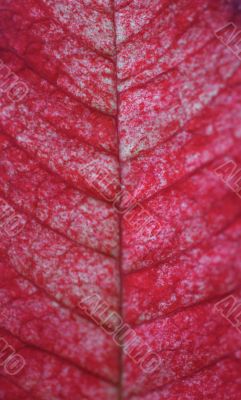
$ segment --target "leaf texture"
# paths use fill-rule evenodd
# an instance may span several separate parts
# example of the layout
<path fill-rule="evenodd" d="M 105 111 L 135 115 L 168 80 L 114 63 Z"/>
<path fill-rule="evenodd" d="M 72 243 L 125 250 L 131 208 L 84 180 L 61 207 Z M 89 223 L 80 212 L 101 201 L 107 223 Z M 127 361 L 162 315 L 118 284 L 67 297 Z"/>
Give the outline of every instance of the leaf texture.
<path fill-rule="evenodd" d="M 215 166 L 231 159 L 241 166 L 241 78 L 240 59 L 215 36 L 215 32 L 230 21 L 241 27 L 240 14 L 234 1 L 140 0 L 0 0 L 0 49 L 2 62 L 0 72 L 0 207 L 2 211 L 0 235 L 0 335 L 24 357 L 26 365 L 19 374 L 10 376 L 2 366 L 0 372 L 0 400 L 164 400 L 239 399 L 241 394 L 241 333 L 213 309 L 216 302 L 230 294 L 240 298 L 241 263 L 239 253 L 241 238 L 241 200 L 214 172 Z M 119 347 L 105 329 L 78 306 L 83 292 L 86 297 L 97 293 L 160 358 L 162 365 L 152 373 L 145 373 L 123 350 L 125 339 Z M 3 68 L 16 75 L 29 89 L 22 101 L 13 101 L 3 86 Z M 3 223 L 3 209 L 21 218 L 22 230 L 16 235 L 8 235 Z M 99 182 L 93 186 L 95 173 L 104 169 L 112 178 L 107 187 Z M 128 212 L 128 219 L 122 210 L 126 207 L 130 198 L 136 204 Z M 116 208 L 111 201 L 120 191 L 122 187 L 123 193 Z M 150 216 L 159 224 L 158 232 L 150 227 Z"/>

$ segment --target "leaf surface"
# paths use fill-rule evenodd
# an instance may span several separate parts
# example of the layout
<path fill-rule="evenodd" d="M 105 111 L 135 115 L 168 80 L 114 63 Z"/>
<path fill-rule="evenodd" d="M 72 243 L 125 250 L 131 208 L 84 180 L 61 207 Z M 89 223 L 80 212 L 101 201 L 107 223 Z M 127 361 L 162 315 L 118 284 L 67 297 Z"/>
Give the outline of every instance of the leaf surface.
<path fill-rule="evenodd" d="M 241 394 L 240 373 L 241 333 L 215 310 L 215 304 L 229 294 L 240 297 L 241 262 L 238 251 L 241 243 L 241 200 L 214 171 L 217 166 L 231 159 L 240 167 L 241 61 L 214 33 L 230 21 L 241 27 L 237 5 L 232 1 L 148 0 L 144 1 L 108 0 L 0 0 L 0 46 L 2 63 L 0 68 L 0 224 L 0 333 L 27 362 L 20 374 L 11 377 L 2 366 L 0 373 L 0 399 L 5 400 L 93 400 L 118 400 L 239 399 Z M 162 361 L 160 367 L 148 374 L 123 351 L 124 339 L 121 346 L 116 345 L 108 330 L 101 328 L 98 313 L 95 320 L 79 306 L 81 299 L 95 294 L 105 301 Z M 7 82 L 10 72 L 29 87 L 26 97 L 13 102 Z M 10 222 L 14 215 L 21 223 L 21 230 L 15 232 Z M 105 184 L 99 178 L 101 173 L 107 177 Z"/>

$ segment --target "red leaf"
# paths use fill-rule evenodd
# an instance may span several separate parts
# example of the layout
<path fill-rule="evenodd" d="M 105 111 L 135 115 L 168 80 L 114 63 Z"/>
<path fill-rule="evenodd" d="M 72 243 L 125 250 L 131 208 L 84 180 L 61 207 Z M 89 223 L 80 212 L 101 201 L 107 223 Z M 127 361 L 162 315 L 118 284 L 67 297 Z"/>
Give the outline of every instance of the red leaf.
<path fill-rule="evenodd" d="M 231 45 L 220 36 L 230 27 L 235 30 L 235 39 L 240 37 L 240 14 L 236 2 L 180 0 L 176 1 L 100 0 L 1 0 L 0 5 L 0 92 L 0 147 L 1 151 L 0 166 L 0 337 L 5 346 L 0 352 L 0 399 L 5 400 L 47 400 L 81 399 L 118 400 L 239 399 L 241 394 L 240 375 L 241 335 L 220 309 L 228 297 L 240 300 L 241 261 L 238 252 L 241 241 L 240 167 L 241 64 L 237 40 Z M 235 176 L 235 188 L 227 181 Z"/>

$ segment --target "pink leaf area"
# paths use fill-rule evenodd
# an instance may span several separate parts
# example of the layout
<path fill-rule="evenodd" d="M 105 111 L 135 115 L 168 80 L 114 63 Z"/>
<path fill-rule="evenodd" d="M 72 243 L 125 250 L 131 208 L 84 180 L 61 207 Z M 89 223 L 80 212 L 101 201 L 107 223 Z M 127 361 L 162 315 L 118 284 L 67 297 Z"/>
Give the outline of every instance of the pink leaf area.
<path fill-rule="evenodd" d="M 241 2 L 232 0 L 0 0 L 0 400 L 239 400 L 241 396 L 241 16 Z"/>

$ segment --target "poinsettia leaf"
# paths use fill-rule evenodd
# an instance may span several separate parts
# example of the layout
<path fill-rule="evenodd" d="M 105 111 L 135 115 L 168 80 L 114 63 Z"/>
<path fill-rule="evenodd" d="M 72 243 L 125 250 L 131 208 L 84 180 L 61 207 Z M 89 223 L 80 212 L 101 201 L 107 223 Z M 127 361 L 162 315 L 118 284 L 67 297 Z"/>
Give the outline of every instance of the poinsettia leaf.
<path fill-rule="evenodd" d="M 239 194 L 241 107 L 241 61 L 237 41 L 225 40 L 227 30 L 239 38 L 241 26 L 239 5 L 235 1 L 147 0 L 92 0 L 0 0 L 0 275 L 0 396 L 2 400 L 38 400 L 53 399 L 146 400 L 218 398 L 236 400 L 241 396 L 240 377 L 240 332 L 220 310 L 227 298 L 240 299 L 241 263 L 239 253 L 241 238 L 241 200 Z M 235 188 L 228 182 L 231 175 Z"/>

